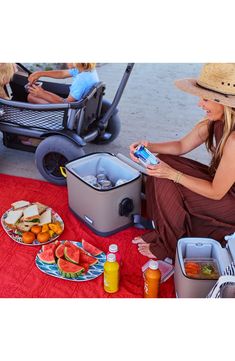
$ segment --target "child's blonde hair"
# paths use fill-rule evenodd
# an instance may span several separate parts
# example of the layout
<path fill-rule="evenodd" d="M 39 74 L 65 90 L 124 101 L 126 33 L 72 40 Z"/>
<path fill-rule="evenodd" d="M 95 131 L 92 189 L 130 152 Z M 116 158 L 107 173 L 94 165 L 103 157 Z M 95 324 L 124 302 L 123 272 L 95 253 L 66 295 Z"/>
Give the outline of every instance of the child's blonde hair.
<path fill-rule="evenodd" d="M 15 72 L 15 67 L 13 63 L 0 63 L 0 97 L 3 98 L 7 99 L 8 97 L 4 89 L 4 86 L 9 83 L 11 79 Z"/>
<path fill-rule="evenodd" d="M 74 65 L 78 70 L 82 72 L 83 71 L 91 71 L 96 67 L 96 63 L 74 63 Z"/>

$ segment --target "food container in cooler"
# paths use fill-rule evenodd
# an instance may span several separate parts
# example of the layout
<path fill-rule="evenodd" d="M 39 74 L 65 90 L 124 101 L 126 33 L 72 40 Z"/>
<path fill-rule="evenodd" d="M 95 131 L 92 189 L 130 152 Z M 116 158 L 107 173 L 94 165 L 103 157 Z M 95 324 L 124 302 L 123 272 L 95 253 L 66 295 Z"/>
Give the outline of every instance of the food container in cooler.
<path fill-rule="evenodd" d="M 195 279 L 214 280 L 218 280 L 218 279 L 220 275 L 219 268 L 216 259 L 212 258 L 185 258 L 184 261 L 184 269 L 187 277 Z"/>
<path fill-rule="evenodd" d="M 207 296 L 220 275 L 222 275 L 225 269 L 235 258 L 235 246 L 232 240 L 228 241 L 225 248 L 222 247 L 218 241 L 208 238 L 181 238 L 177 244 L 174 275 L 175 287 L 177 297 L 188 298 L 203 298 Z M 215 271 L 213 274 L 206 274 L 201 272 L 197 275 L 193 275 L 187 272 L 186 262 L 191 262 L 196 263 L 202 267 L 208 264 L 208 273 L 210 268 L 209 265 L 211 265 Z M 218 278 L 215 274 L 218 273 Z"/>
<path fill-rule="evenodd" d="M 131 166 L 122 160 L 125 159 L 136 168 L 139 168 L 134 163 L 124 156 L 120 155 L 120 159 L 113 154 L 101 152 L 90 154 L 70 162 L 66 166 L 68 196 L 69 206 L 73 213 L 98 235 L 107 236 L 127 228 L 133 224 L 132 215 L 141 213 L 141 182 L 142 176 L 140 171 L 135 169 Z M 95 176 L 101 173 L 105 173 L 114 186 L 109 189 L 99 189 L 95 186 L 84 181 L 84 177 L 91 175 Z M 120 179 L 125 180 L 125 182 L 116 186 L 115 184 Z"/>

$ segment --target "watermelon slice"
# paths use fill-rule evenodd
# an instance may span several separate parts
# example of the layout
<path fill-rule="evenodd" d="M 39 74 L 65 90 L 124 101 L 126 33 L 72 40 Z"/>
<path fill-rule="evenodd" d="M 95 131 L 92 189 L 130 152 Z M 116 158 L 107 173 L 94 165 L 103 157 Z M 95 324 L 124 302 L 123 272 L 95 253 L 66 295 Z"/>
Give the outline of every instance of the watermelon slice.
<path fill-rule="evenodd" d="M 53 249 L 49 249 L 47 250 L 46 250 L 38 254 L 38 258 L 44 263 L 47 264 L 52 264 L 56 263 L 54 254 L 54 250 Z"/>
<path fill-rule="evenodd" d="M 97 263 L 98 261 L 99 260 L 94 257 L 84 253 L 80 253 L 80 261 L 79 259 L 80 264 L 88 263 L 91 266 Z"/>
<path fill-rule="evenodd" d="M 97 256 L 101 254 L 102 252 L 101 250 L 89 243 L 83 239 L 82 240 L 82 247 L 83 247 L 85 251 L 89 252 L 92 256 Z"/>
<path fill-rule="evenodd" d="M 77 250 L 72 247 L 65 247 L 64 250 L 64 254 L 66 259 L 71 262 L 77 264 L 79 264 L 80 252 L 78 248 L 76 246 Z"/>
<path fill-rule="evenodd" d="M 45 251 L 51 249 L 52 249 L 54 252 L 57 247 L 57 245 L 54 241 L 53 243 L 50 243 L 42 246 L 42 250 Z"/>
<path fill-rule="evenodd" d="M 87 253 L 83 248 L 78 246 L 77 248 L 80 250 L 80 254 L 83 254 L 87 255 Z"/>
<path fill-rule="evenodd" d="M 90 264 L 85 262 L 81 263 L 80 261 L 80 267 L 81 265 L 84 269 L 84 270 L 85 275 L 88 271 L 90 266 Z"/>
<path fill-rule="evenodd" d="M 55 256 L 58 258 L 60 258 L 64 256 L 64 250 L 66 246 L 64 245 L 66 244 L 61 244 L 56 248 L 55 252 Z"/>
<path fill-rule="evenodd" d="M 79 276 L 84 270 L 85 269 L 81 266 L 70 262 L 61 258 L 60 257 L 57 263 L 59 271 L 62 275 L 63 276 L 67 278 L 75 278 Z"/>
<path fill-rule="evenodd" d="M 65 246 L 68 247 L 75 249 L 76 250 L 81 248 L 75 245 L 75 244 L 70 241 L 66 240 L 64 243 Z"/>

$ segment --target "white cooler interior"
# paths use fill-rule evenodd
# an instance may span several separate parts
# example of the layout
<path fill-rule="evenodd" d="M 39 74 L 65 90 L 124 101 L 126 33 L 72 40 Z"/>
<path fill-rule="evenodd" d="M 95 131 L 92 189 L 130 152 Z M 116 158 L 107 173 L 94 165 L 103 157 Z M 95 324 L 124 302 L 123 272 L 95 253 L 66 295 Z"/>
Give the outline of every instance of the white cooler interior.
<path fill-rule="evenodd" d="M 114 156 L 106 153 L 100 153 L 102 154 L 96 153 L 98 154 L 92 154 L 86 157 L 75 160 L 71 162 L 66 166 L 69 171 L 73 174 L 77 176 L 82 179 L 84 177 L 90 175 L 96 175 L 100 173 L 105 173 L 108 178 L 111 182 L 115 184 L 118 179 L 124 179 L 128 182 L 133 180 L 139 177 L 140 173 Z"/>
<path fill-rule="evenodd" d="M 222 274 L 225 268 L 229 262 L 229 259 L 226 250 L 222 248 L 220 244 L 216 241 L 212 239 L 206 238 L 186 238 L 178 240 L 178 251 L 179 261 L 182 269 L 185 274 L 184 263 L 184 259 L 189 258 L 193 259 L 212 258 L 216 260 L 218 264 L 220 273 Z"/>

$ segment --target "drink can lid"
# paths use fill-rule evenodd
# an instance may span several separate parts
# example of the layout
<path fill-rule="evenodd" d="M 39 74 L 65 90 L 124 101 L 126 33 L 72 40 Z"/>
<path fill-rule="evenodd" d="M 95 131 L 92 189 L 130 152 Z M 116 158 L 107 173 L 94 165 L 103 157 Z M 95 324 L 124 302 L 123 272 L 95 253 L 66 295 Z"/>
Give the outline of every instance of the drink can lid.
<path fill-rule="evenodd" d="M 101 180 L 100 183 L 102 186 L 108 186 L 112 185 L 111 181 L 107 179 L 103 179 L 105 180 Z"/>
<path fill-rule="evenodd" d="M 153 270 L 155 270 L 159 268 L 158 266 L 158 262 L 153 260 L 150 260 L 149 263 L 149 268 Z"/>
<path fill-rule="evenodd" d="M 105 180 L 107 180 L 107 178 L 106 174 L 102 173 L 98 173 L 100 174 L 96 174 L 98 175 L 96 176 L 98 181 Z"/>
<path fill-rule="evenodd" d="M 110 252 L 107 256 L 107 261 L 110 262 L 115 262 L 116 260 L 116 255 L 111 253 Z"/>
<path fill-rule="evenodd" d="M 118 251 L 118 246 L 115 244 L 111 244 L 109 247 L 109 252 L 114 253 Z"/>

